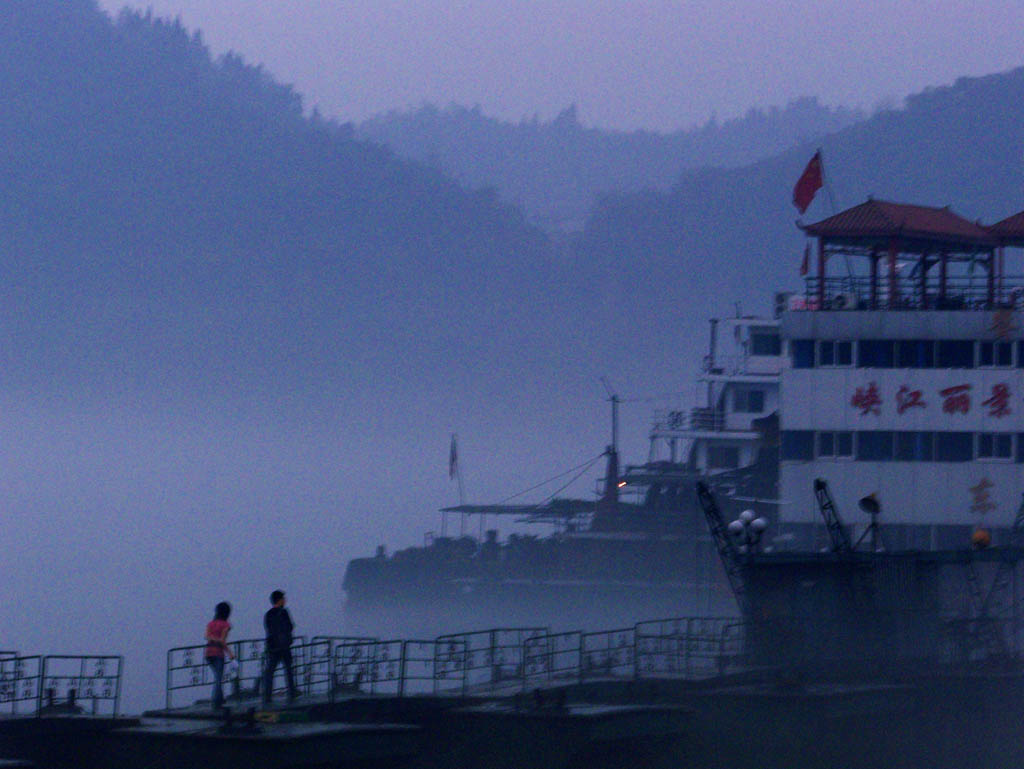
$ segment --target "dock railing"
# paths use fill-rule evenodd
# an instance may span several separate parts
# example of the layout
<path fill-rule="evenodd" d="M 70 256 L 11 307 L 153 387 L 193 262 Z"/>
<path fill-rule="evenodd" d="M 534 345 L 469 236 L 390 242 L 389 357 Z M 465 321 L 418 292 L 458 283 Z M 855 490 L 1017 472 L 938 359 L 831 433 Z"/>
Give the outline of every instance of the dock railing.
<path fill-rule="evenodd" d="M 109 715 L 114 718 L 118 713 L 123 665 L 123 657 L 116 655 L 98 655 L 90 656 L 68 655 L 49 655 L 43 657 L 41 672 L 42 688 L 39 712 L 45 712 L 48 708 L 57 711 L 74 711 L 77 703 L 89 703 L 90 715 Z"/>
<path fill-rule="evenodd" d="M 632 627 L 613 630 L 584 633 L 581 637 L 581 663 L 580 680 L 593 679 L 635 678 L 636 628 Z"/>
<path fill-rule="evenodd" d="M 485 630 L 443 635 L 434 640 L 440 643 L 458 642 L 464 646 L 465 654 L 463 666 L 464 686 L 466 690 L 480 687 L 521 686 L 525 673 L 525 649 L 527 638 L 550 634 L 547 627 L 516 627 L 512 628 L 493 628 Z"/>
<path fill-rule="evenodd" d="M 463 695 L 466 684 L 466 671 L 467 649 L 465 642 L 457 639 L 435 640 L 359 640 L 339 642 L 333 646 L 331 699 L 359 694 L 402 696 L 418 694 L 444 695 L 448 694 Z"/>
<path fill-rule="evenodd" d="M 461 696 L 519 692 L 534 687 L 599 680 L 624 680 L 659 677 L 701 679 L 718 675 L 744 663 L 745 624 L 732 617 L 681 617 L 642 622 L 630 627 L 592 632 L 574 631 L 552 633 L 545 627 L 498 628 L 443 635 L 434 639 L 386 640 L 360 637 L 317 635 L 308 643 L 303 639 L 292 648 L 296 681 L 304 694 L 332 700 L 355 695 L 407 696 L 418 695 Z M 167 707 L 172 707 L 174 693 L 213 686 L 212 674 L 203 658 L 204 645 L 173 649 L 168 652 Z M 227 701 L 258 695 L 263 663 L 263 640 L 257 639 L 236 642 L 240 662 L 238 678 L 224 682 Z M 274 681 L 274 693 L 285 690 L 280 669 Z"/>
<path fill-rule="evenodd" d="M 643 621 L 631 627 L 593 632 L 571 631 L 552 633 L 546 628 L 499 628 L 444 635 L 434 639 L 390 640 L 317 635 L 312 642 L 301 641 L 292 649 L 297 684 L 305 695 L 332 701 L 349 696 L 482 696 L 507 695 L 530 689 L 600 680 L 675 679 L 700 681 L 739 671 L 815 669 L 839 674 L 892 668 L 903 673 L 943 666 L 956 667 L 1012 657 L 1019 660 L 1010 621 L 948 618 L 924 624 L 907 617 L 897 623 L 880 617 L 843 634 L 825 618 L 776 617 L 766 621 L 746 622 L 734 617 L 690 617 Z M 38 656 L 0 660 L 0 703 L 16 710 L 20 703 L 41 702 L 44 674 Z M 212 676 L 203 658 L 203 645 L 168 651 L 167 703 L 171 707 L 174 693 L 212 686 Z M 227 699 L 258 695 L 263 649 L 261 640 L 239 642 L 241 662 L 237 685 L 228 681 Z M 104 676 L 78 674 L 64 687 L 86 692 Z M 284 691 L 280 670 L 273 691 Z"/>
<path fill-rule="evenodd" d="M 26 711 L 39 712 L 42 700 L 42 655 L 18 656 L 0 658 L 0 704 L 8 715 L 23 715 Z"/>
<path fill-rule="evenodd" d="M 682 617 L 641 622 L 636 625 L 636 669 L 638 678 L 647 677 L 678 676 L 688 678 L 704 678 L 721 674 L 722 640 L 727 628 L 737 623 L 737 618 L 721 617 Z"/>
<path fill-rule="evenodd" d="M 582 664 L 582 631 L 570 631 L 566 632 L 533 636 L 525 640 L 523 654 L 524 662 L 523 689 L 539 685 L 558 681 L 571 682 L 579 680 Z"/>
<path fill-rule="evenodd" d="M 9 715 L 101 715 L 116 717 L 119 711 L 123 665 L 123 657 L 114 655 L 33 655 L 29 656 L 7 656 L 0 658 L 0 706 Z"/>
<path fill-rule="evenodd" d="M 166 682 L 166 708 L 174 708 L 174 693 L 191 690 L 212 689 L 214 681 L 213 672 L 205 658 L 206 643 L 172 648 L 167 653 Z M 260 693 L 265 662 L 265 638 L 251 638 L 228 642 L 236 656 L 237 668 L 235 673 L 225 672 L 223 683 L 226 701 L 239 701 L 248 697 L 256 697 Z M 327 684 L 320 684 L 320 674 L 329 663 L 323 664 L 323 655 L 329 648 L 329 643 L 307 644 L 305 636 L 298 636 L 293 640 L 292 653 L 296 684 L 301 690 L 305 684 L 300 683 L 300 670 L 311 687 L 327 689 Z M 274 692 L 286 692 L 284 673 L 279 665 L 272 684 Z"/>

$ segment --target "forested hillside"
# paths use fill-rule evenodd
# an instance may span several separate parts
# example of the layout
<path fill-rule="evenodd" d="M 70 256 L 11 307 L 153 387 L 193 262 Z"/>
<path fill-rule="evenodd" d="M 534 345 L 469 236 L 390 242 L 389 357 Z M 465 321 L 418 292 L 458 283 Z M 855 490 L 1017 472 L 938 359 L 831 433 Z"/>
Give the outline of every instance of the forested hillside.
<path fill-rule="evenodd" d="M 453 105 L 443 109 L 428 105 L 413 111 L 387 113 L 358 125 L 358 134 L 382 143 L 399 154 L 436 167 L 472 186 L 494 186 L 505 199 L 521 204 L 531 220 L 552 231 L 578 229 L 599 195 L 609 192 L 636 192 L 647 189 L 668 189 L 687 168 L 743 166 L 836 131 L 864 118 L 858 110 L 826 107 L 813 98 L 803 98 L 780 108 L 753 108 L 741 117 L 724 121 L 712 119 L 702 125 L 665 134 L 639 130 L 626 133 L 582 126 L 574 106 L 549 121 L 525 120 L 515 124 L 488 117 L 479 110 Z"/>
<path fill-rule="evenodd" d="M 644 284 L 643 301 L 657 308 L 685 302 L 684 337 L 702 334 L 698 320 L 709 314 L 727 312 L 733 301 L 742 301 L 744 311 L 769 312 L 771 291 L 800 288 L 798 272 L 804 241 L 795 225 L 798 215 L 791 203 L 793 185 L 817 147 L 821 146 L 828 189 L 821 190 L 803 220 L 815 221 L 831 214 L 830 190 L 838 210 L 864 201 L 867 196 L 930 205 L 950 205 L 961 214 L 991 223 L 1024 207 L 1024 68 L 1002 74 L 962 79 L 950 86 L 934 88 L 908 98 L 903 109 L 885 111 L 812 143 L 742 168 L 697 170 L 685 174 L 669 191 L 607 196 L 592 214 L 577 247 L 580 254 L 622 280 Z M 1024 266 L 1013 257 L 1008 269 L 1023 274 Z M 696 355 L 697 343 L 687 344 L 688 355 Z"/>
<path fill-rule="evenodd" d="M 468 191 L 437 171 L 406 161 L 334 124 L 303 116 L 301 96 L 234 54 L 214 60 L 200 38 L 174 23 L 127 11 L 112 21 L 89 0 L 8 0 L 0 33 L 0 78 L 4 94 L 0 120 L 0 251 L 6 286 L 0 313 L 4 330 L 16 342 L 3 353 L 20 361 L 10 375 L 117 376 L 164 382 L 167 377 L 209 381 L 211 371 L 274 378 L 301 371 L 323 376 L 380 347 L 368 331 L 394 327 L 399 334 L 450 334 L 457 327 L 472 340 L 493 314 L 531 288 L 519 276 L 536 274 L 545 254 L 544 237 L 491 193 Z"/>

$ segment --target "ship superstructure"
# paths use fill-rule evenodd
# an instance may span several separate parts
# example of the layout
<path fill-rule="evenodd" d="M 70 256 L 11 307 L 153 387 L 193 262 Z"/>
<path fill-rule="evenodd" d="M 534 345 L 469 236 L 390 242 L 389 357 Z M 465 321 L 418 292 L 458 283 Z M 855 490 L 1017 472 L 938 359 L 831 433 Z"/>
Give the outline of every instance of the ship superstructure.
<path fill-rule="evenodd" d="M 749 316 L 711 320 L 709 351 L 703 362 L 702 371 L 698 379 L 698 397 L 701 403 L 689 410 L 667 409 L 656 413 L 651 435 L 649 463 L 667 461 L 673 464 L 683 463 L 699 473 L 712 475 L 754 464 L 764 443 L 765 419 L 777 414 L 779 403 L 779 376 L 790 360 L 783 354 L 778 318 L 768 319 Z"/>
<path fill-rule="evenodd" d="M 815 478 L 827 479 L 838 499 L 857 499 L 873 491 L 885 499 L 887 548 L 940 550 L 964 546 L 975 528 L 994 530 L 997 539 L 1010 525 L 1024 486 L 1024 304 L 1024 279 L 1005 274 L 1006 249 L 1024 245 L 1024 216 L 1020 215 L 988 228 L 945 209 L 870 200 L 803 229 L 817 244 L 817 274 L 806 279 L 806 294 L 791 301 L 780 322 L 790 363 L 781 374 L 781 502 L 779 508 L 780 545 L 795 549 L 810 549 L 823 540 L 812 488 Z M 868 520 L 850 516 L 850 522 L 862 530 Z"/>

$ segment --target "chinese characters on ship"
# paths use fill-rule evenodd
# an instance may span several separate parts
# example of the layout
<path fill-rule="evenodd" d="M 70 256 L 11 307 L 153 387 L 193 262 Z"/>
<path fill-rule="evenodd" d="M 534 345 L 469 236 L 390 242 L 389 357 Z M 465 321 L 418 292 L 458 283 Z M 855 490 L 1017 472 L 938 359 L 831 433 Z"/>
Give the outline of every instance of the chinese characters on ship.
<path fill-rule="evenodd" d="M 971 384 L 958 384 L 939 390 L 938 394 L 942 399 L 942 412 L 949 414 L 969 414 L 972 407 Z M 880 416 L 884 400 L 876 382 L 872 381 L 866 385 L 857 387 L 850 400 L 851 406 L 859 410 L 861 417 L 869 414 Z M 993 385 L 990 397 L 980 402 L 981 406 L 986 408 L 988 416 L 999 418 L 1012 414 L 1010 406 L 1011 391 L 1009 385 L 1004 382 Z M 928 403 L 922 390 L 912 389 L 906 385 L 901 385 L 895 394 L 896 413 L 901 415 L 913 408 L 928 409 Z"/>

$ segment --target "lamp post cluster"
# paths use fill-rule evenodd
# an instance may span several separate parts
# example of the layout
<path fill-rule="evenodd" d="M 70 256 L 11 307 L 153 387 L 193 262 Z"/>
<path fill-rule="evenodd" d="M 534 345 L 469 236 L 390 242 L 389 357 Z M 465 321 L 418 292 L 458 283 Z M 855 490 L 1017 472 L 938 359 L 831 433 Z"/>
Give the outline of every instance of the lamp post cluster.
<path fill-rule="evenodd" d="M 727 529 L 736 542 L 739 553 L 748 553 L 757 552 L 768 524 L 765 518 L 756 516 L 754 510 L 743 510 L 737 519 L 728 524 Z"/>

